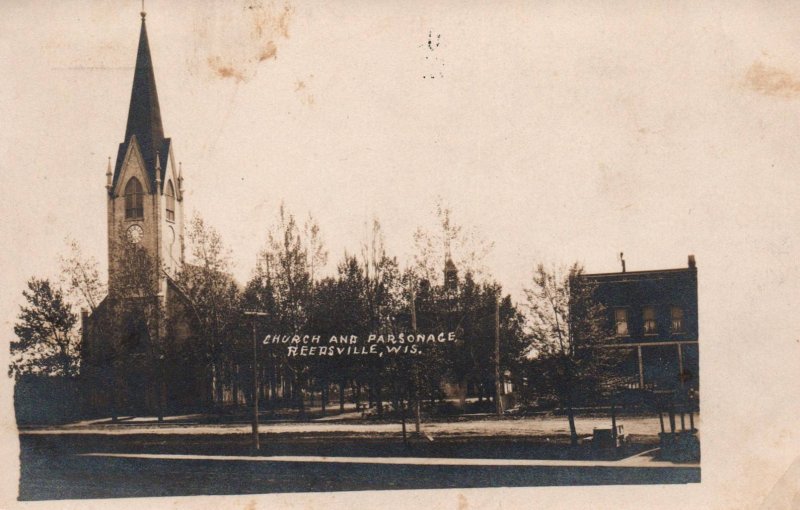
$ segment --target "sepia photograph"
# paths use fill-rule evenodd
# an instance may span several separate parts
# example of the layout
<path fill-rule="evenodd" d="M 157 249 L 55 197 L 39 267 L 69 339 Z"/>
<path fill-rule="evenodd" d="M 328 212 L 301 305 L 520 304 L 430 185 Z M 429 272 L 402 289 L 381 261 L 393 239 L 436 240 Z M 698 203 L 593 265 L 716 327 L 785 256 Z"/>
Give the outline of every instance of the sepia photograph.
<path fill-rule="evenodd" d="M 426 506 L 433 508 L 567 508 L 800 508 L 799 353 L 797 325 L 800 165 L 800 7 L 794 5 L 603 2 L 291 2 L 264 0 L 11 2 L 1 6 L 2 74 L 3 284 L 3 462 L 18 469 L 4 481 L 2 506 L 103 507 L 360 508 Z"/>

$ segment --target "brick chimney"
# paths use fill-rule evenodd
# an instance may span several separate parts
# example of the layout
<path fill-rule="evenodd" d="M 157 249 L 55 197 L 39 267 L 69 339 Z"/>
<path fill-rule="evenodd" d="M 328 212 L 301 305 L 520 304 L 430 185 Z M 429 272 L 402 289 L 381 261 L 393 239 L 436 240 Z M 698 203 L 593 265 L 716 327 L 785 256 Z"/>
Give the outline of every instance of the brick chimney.
<path fill-rule="evenodd" d="M 691 268 L 696 268 L 696 263 L 695 258 L 693 254 L 689 254 L 688 257 L 688 267 Z"/>

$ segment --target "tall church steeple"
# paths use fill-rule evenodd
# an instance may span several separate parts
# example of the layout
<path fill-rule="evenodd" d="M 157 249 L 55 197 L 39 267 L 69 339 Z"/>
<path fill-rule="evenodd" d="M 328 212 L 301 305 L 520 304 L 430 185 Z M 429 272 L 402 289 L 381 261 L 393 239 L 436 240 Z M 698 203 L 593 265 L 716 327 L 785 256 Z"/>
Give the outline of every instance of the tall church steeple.
<path fill-rule="evenodd" d="M 125 133 L 115 161 L 109 160 L 105 178 L 107 209 L 108 244 L 108 295 L 99 318 L 93 318 L 93 325 L 84 326 L 84 369 L 91 379 L 96 401 L 110 410 L 125 408 L 132 414 L 163 412 L 170 402 L 179 402 L 183 395 L 190 396 L 183 381 L 169 382 L 170 375 L 190 373 L 195 380 L 207 380 L 202 367 L 173 361 L 164 355 L 173 343 L 189 346 L 187 335 L 193 335 L 193 327 L 182 318 L 181 307 L 187 306 L 173 279 L 183 265 L 184 241 L 183 173 L 178 171 L 170 141 L 164 134 L 144 13 L 143 11 Z"/>
<path fill-rule="evenodd" d="M 140 32 L 124 140 L 120 143 L 112 178 L 107 175 L 108 205 L 109 276 L 120 273 L 119 269 L 125 265 L 126 250 L 120 240 L 140 243 L 151 257 L 159 272 L 162 290 L 165 284 L 163 269 L 169 274 L 174 274 L 183 263 L 183 228 L 184 224 L 182 175 L 178 174 L 169 137 L 165 139 L 144 12 L 142 12 Z"/>
<path fill-rule="evenodd" d="M 166 168 L 166 159 L 169 153 L 170 139 L 164 137 L 164 133 L 156 85 L 155 76 L 148 38 L 145 18 L 147 13 L 142 12 L 140 34 L 131 95 L 124 141 L 120 145 L 115 168 L 113 183 L 117 183 L 124 158 L 134 135 L 144 161 L 145 168 L 152 185 L 158 180 L 164 181 L 163 168 Z M 162 160 L 162 175 L 156 176 L 157 167 L 156 160 L 160 152 Z"/>

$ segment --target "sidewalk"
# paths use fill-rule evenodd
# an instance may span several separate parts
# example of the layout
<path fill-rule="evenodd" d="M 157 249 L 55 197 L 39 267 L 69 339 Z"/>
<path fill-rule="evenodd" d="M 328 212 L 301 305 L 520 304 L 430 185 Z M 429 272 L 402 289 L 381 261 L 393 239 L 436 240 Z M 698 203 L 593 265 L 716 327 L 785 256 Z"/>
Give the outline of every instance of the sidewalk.
<path fill-rule="evenodd" d="M 84 421 L 55 427 L 29 428 L 20 428 L 20 434 L 96 434 L 119 435 L 142 434 L 191 434 L 212 435 L 247 434 L 251 432 L 251 425 L 247 422 L 210 424 L 202 422 L 204 415 L 167 416 L 161 424 L 154 417 L 141 417 L 124 419 L 112 424 L 109 419 Z M 421 431 L 434 437 L 469 437 L 492 436 L 538 438 L 569 435 L 569 430 L 566 417 L 556 416 L 538 417 L 533 417 L 456 421 L 423 422 Z M 286 422 L 264 421 L 260 426 L 261 434 L 326 435 L 372 437 L 401 434 L 401 423 L 371 423 L 353 420 L 346 422 L 323 419 L 310 422 Z M 622 417 L 617 420 L 628 435 L 657 437 L 660 427 L 658 417 Z M 610 419 L 593 417 L 582 418 L 578 417 L 575 424 L 580 437 L 590 436 L 595 428 L 610 428 Z M 414 421 L 407 421 L 408 432 L 414 431 Z M 698 416 L 695 420 L 695 426 L 699 428 L 700 420 Z"/>

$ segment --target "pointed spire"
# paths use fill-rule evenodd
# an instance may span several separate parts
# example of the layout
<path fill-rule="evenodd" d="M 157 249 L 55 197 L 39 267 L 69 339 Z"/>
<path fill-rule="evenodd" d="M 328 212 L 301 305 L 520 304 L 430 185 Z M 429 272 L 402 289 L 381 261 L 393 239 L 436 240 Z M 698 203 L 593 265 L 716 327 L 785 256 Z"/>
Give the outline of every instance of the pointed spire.
<path fill-rule="evenodd" d="M 147 34 L 145 19 L 146 14 L 142 8 L 140 36 L 130 103 L 124 143 L 128 143 L 133 135 L 136 135 L 148 171 L 153 175 L 155 168 L 156 152 L 162 149 L 164 142 L 164 135 L 152 61 Z"/>

